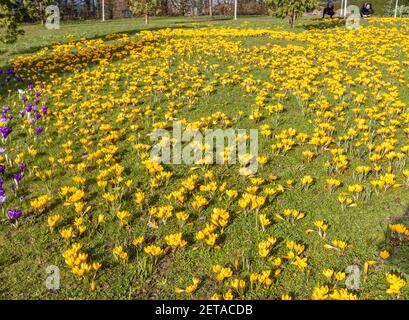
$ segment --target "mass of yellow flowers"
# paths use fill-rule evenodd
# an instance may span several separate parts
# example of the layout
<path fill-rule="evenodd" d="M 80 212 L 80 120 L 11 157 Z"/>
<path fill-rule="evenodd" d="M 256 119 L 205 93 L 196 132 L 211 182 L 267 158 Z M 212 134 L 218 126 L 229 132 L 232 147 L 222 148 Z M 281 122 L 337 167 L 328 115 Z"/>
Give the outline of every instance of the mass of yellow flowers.
<path fill-rule="evenodd" d="M 43 87 L 42 96 L 49 109 L 49 116 L 43 122 L 45 140 L 18 147 L 14 158 L 2 161 L 24 161 L 35 168 L 27 174 L 33 186 L 27 211 L 33 224 L 42 221 L 60 260 L 65 261 L 72 287 L 82 281 L 99 297 L 109 296 L 110 283 L 131 281 L 133 298 L 152 287 L 155 297 L 194 299 L 335 299 L 408 298 L 407 275 L 394 264 L 399 248 L 408 244 L 409 232 L 407 221 L 395 219 L 409 203 L 409 113 L 407 93 L 409 86 L 409 21 L 373 18 L 364 27 L 351 31 L 341 27 L 293 32 L 266 28 L 201 26 L 143 31 L 134 35 L 114 34 L 98 39 L 73 39 L 12 60 L 13 69 L 24 78 L 33 81 L 35 91 Z M 246 165 L 216 164 L 205 157 L 189 165 L 164 164 L 151 157 L 150 151 L 154 146 L 151 137 L 156 130 L 170 130 L 176 120 L 187 133 L 239 127 L 259 129 L 259 153 L 241 155 L 241 163 L 247 164 L 255 159 L 259 165 L 257 173 L 251 173 Z M 352 275 L 347 269 L 351 265 L 359 265 L 359 288 L 349 286 Z M 170 136 L 158 142 L 163 146 L 179 142 Z M 210 147 L 205 143 L 199 143 L 194 147 L 205 152 Z M 226 161 L 233 153 L 227 147 L 221 155 Z M 28 131 L 29 123 L 22 123 L 19 130 Z M 264 39 L 256 45 L 248 39 Z M 235 139 L 250 139 L 245 133 Z M 18 95 L 12 105 L 20 104 Z M 402 28 L 390 27 L 399 22 Z"/>

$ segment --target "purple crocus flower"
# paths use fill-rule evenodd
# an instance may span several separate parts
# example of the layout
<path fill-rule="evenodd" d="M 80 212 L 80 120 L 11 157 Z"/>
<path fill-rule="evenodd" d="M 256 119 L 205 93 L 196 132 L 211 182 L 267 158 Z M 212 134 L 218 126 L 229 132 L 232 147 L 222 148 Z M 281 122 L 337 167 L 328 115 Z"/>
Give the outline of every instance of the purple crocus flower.
<path fill-rule="evenodd" d="M 28 100 L 28 98 L 24 96 L 23 95 L 22 100 L 25 104 Z"/>
<path fill-rule="evenodd" d="M 21 173 L 16 173 L 18 174 L 14 174 L 13 177 L 15 183 L 18 187 L 19 182 L 21 181 L 23 177 Z"/>
<path fill-rule="evenodd" d="M 33 109 L 33 105 L 30 105 L 26 107 L 26 112 L 31 112 Z"/>
<path fill-rule="evenodd" d="M 20 218 L 21 218 L 22 214 L 22 212 L 18 210 L 14 209 L 9 209 L 11 210 L 8 210 L 7 214 L 10 220 L 16 220 Z"/>
<path fill-rule="evenodd" d="M 28 86 L 28 87 L 31 91 L 34 87 L 34 84 L 32 83 L 31 82 Z"/>
<path fill-rule="evenodd" d="M 26 166 L 24 163 L 21 163 L 18 165 L 20 170 L 23 171 L 25 170 Z"/>
<path fill-rule="evenodd" d="M 36 127 L 35 132 L 38 136 L 39 135 L 43 132 L 43 129 L 39 127 Z"/>
<path fill-rule="evenodd" d="M 4 189 L 0 188 L 0 204 L 3 204 L 5 201 L 6 203 L 7 197 L 6 193 Z"/>
<path fill-rule="evenodd" d="M 23 111 L 19 111 L 21 112 L 19 113 L 21 117 L 24 117 L 25 115 L 25 110 L 21 110 Z"/>
<path fill-rule="evenodd" d="M 37 105 L 41 102 L 40 101 L 37 97 L 35 100 L 35 105 Z"/>
<path fill-rule="evenodd" d="M 1 127 L 0 129 L 0 133 L 3 137 L 4 139 L 8 139 L 7 138 L 12 131 L 12 129 L 7 127 Z"/>
<path fill-rule="evenodd" d="M 2 195 L 1 197 L 0 195 L 0 205 L 4 204 L 7 200 L 7 196 L 6 195 Z"/>
<path fill-rule="evenodd" d="M 0 154 L 4 154 L 7 150 L 5 147 L 0 147 Z"/>
<path fill-rule="evenodd" d="M 42 106 L 42 111 L 41 111 L 44 116 L 48 111 L 48 107 L 46 106 Z"/>
<path fill-rule="evenodd" d="M 35 116 L 36 120 L 39 120 L 41 117 L 42 116 L 38 113 L 35 113 Z"/>
<path fill-rule="evenodd" d="M 43 89 L 44 89 L 45 86 L 42 84 L 40 84 L 40 88 Z"/>
<path fill-rule="evenodd" d="M 4 164 L 0 164 L 0 173 L 3 174 L 4 174 L 6 167 Z"/>
<path fill-rule="evenodd" d="M 9 105 L 8 107 L 7 105 L 4 109 L 3 107 L 2 113 L 7 113 L 10 109 Z"/>
<path fill-rule="evenodd" d="M 37 98 L 41 96 L 41 92 L 38 91 L 37 90 L 35 94 Z"/>

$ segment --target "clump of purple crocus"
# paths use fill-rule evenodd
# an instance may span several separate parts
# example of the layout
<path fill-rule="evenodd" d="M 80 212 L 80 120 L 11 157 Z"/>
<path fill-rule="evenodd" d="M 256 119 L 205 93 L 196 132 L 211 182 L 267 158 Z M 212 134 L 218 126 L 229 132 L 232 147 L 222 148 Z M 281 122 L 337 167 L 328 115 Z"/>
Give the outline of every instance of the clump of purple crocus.
<path fill-rule="evenodd" d="M 7 138 L 10 134 L 12 131 L 12 129 L 7 127 L 1 127 L 0 130 L 0 134 L 2 135 L 3 139 L 7 139 Z"/>
<path fill-rule="evenodd" d="M 44 85 L 41 84 L 37 89 L 32 82 L 30 83 L 27 90 L 20 90 L 19 93 L 21 98 L 23 102 L 23 109 L 19 113 L 22 118 L 27 117 L 29 123 L 34 125 L 35 139 L 45 130 L 39 126 L 35 126 L 48 112 L 48 108 L 46 105 L 42 105 L 40 100 L 43 95 L 42 89 L 44 89 Z M 12 119 L 5 118 L 4 123 Z M 33 100 L 29 96 L 34 95 Z"/>
<path fill-rule="evenodd" d="M 22 211 L 14 209 L 9 209 L 11 210 L 8 210 L 7 214 L 10 220 L 14 221 L 22 217 Z"/>
<path fill-rule="evenodd" d="M 36 127 L 35 131 L 36 135 L 40 135 L 43 131 L 43 129 L 39 127 Z"/>
<path fill-rule="evenodd" d="M 13 175 L 13 179 L 17 188 L 18 188 L 19 184 L 23 177 L 24 176 L 20 173 L 17 173 Z M 16 190 L 13 190 L 14 188 L 12 190 L 14 191 Z"/>

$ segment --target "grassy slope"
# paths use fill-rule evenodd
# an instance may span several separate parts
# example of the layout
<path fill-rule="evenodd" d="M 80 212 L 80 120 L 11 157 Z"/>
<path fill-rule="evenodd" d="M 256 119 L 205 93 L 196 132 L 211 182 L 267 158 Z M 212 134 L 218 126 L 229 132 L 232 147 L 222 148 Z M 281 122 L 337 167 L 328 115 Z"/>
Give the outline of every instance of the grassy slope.
<path fill-rule="evenodd" d="M 245 218 L 240 216 L 225 233 L 231 240 L 222 252 L 215 253 L 191 250 L 177 253 L 170 268 L 163 266 L 166 273 L 158 271 L 157 279 L 152 281 L 151 267 L 143 258 L 126 270 L 114 269 L 102 273 L 103 290 L 92 293 L 71 281 L 68 273 L 63 273 L 63 289 L 57 293 L 47 292 L 44 288 L 45 273 L 43 266 L 53 263 L 59 265 L 61 261 L 59 240 L 51 236 L 45 224 L 45 216 L 17 230 L 10 229 L 7 225 L 0 225 L 0 283 L 0 297 L 15 298 L 88 298 L 131 298 L 165 298 L 174 297 L 173 289 L 177 284 L 189 282 L 189 275 L 193 275 L 202 270 L 209 270 L 212 264 L 224 259 L 229 262 L 233 256 L 245 260 L 249 252 L 254 252 L 259 241 L 257 233 L 252 230 Z M 341 267 L 349 263 L 363 263 L 357 257 L 368 257 L 366 252 L 375 252 L 385 244 L 383 234 L 390 217 L 402 216 L 407 208 L 409 195 L 407 191 L 395 191 L 352 212 L 342 212 L 333 196 L 319 194 L 319 186 L 315 186 L 305 193 L 296 191 L 286 194 L 274 209 L 279 210 L 289 206 L 304 210 L 310 214 L 301 222 L 302 227 L 310 226 L 313 221 L 318 218 L 329 220 L 337 232 L 337 238 L 352 239 L 356 243 L 355 254 L 339 265 L 333 265 L 332 253 L 323 254 L 314 264 L 320 268 L 328 266 Z M 134 33 L 144 27 L 139 20 L 119 20 L 117 21 L 64 25 L 60 31 L 48 31 L 36 26 L 26 26 L 27 35 L 11 48 L 0 47 L 0 50 L 7 50 L 6 55 L 2 55 L 2 64 L 6 64 L 6 59 L 21 54 L 33 52 L 50 43 L 64 40 L 64 35 L 70 33 L 83 37 L 92 38 L 115 32 L 125 32 Z M 236 92 L 231 88 L 227 87 L 200 102 L 197 112 L 184 115 L 195 119 L 214 111 L 218 111 L 222 106 L 224 112 L 231 115 L 247 107 L 250 102 L 244 99 L 235 100 Z M 317 179 L 324 179 L 324 175 L 318 174 L 322 169 L 323 161 L 299 167 L 296 153 L 286 158 L 278 157 L 261 173 L 264 177 L 269 172 L 279 173 L 283 179 L 316 172 Z M 283 116 L 277 130 L 292 126 L 310 133 L 310 129 L 294 103 Z M 248 18 L 252 26 L 285 26 L 285 21 L 268 18 Z M 178 19 L 155 19 L 150 28 L 173 26 L 179 22 L 186 23 L 190 21 Z M 117 224 L 113 225 L 109 229 L 96 237 L 94 245 L 103 244 L 106 237 L 115 237 Z M 244 45 L 250 47 L 273 41 L 265 38 L 253 39 L 241 40 Z M 305 297 L 305 290 L 309 280 L 308 276 L 304 279 L 296 279 L 300 286 L 293 292 Z M 345 214 L 357 214 L 353 225 L 345 226 L 343 220 Z M 252 73 L 257 78 L 263 79 L 269 73 L 264 70 L 257 70 Z M 215 21 L 215 25 L 239 25 L 243 22 L 225 21 Z M 281 232 L 296 236 L 297 232 L 283 225 Z M 266 298 L 272 294 L 264 291 L 262 296 L 253 296 L 249 298 Z M 103 248 L 93 256 L 104 255 Z M 374 281 L 374 285 L 383 281 L 381 278 Z M 306 20 L 299 25 L 312 22 Z M 288 275 L 288 281 L 295 281 Z M 309 250 L 315 251 L 313 244 Z M 246 128 L 250 124 L 242 123 Z M 317 202 L 321 205 L 317 211 Z M 301 26 L 296 31 L 304 30 Z M 299 272 L 296 277 L 301 277 Z"/>

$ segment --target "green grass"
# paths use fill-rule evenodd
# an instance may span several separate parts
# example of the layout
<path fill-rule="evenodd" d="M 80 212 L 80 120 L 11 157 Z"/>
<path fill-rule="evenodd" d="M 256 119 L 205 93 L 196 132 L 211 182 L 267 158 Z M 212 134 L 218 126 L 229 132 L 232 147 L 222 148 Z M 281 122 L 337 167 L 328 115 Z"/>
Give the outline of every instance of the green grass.
<path fill-rule="evenodd" d="M 376 259 L 380 249 L 389 248 L 394 255 L 385 267 L 377 266 L 369 275 L 369 279 L 358 293 L 360 297 L 370 299 L 386 298 L 385 271 L 397 270 L 407 274 L 407 246 L 397 244 L 391 239 L 387 230 L 388 223 L 397 221 L 408 222 L 409 192 L 407 186 L 386 192 L 367 200 L 359 199 L 357 208 L 342 210 L 335 195 L 322 190 L 328 176 L 324 167 L 329 157 L 325 152 L 310 163 L 300 161 L 304 146 L 298 147 L 284 155 L 273 155 L 270 150 L 271 140 L 260 136 L 261 154 L 270 156 L 270 162 L 256 174 L 266 179 L 270 173 L 278 175 L 282 184 L 288 179 L 299 179 L 308 173 L 317 180 L 307 191 L 296 188 L 277 197 L 267 206 L 267 212 L 273 223 L 265 233 L 261 233 L 253 213 L 242 214 L 236 204 L 227 205 L 219 196 L 212 197 L 209 207 L 200 214 L 192 214 L 192 224 L 181 229 L 189 242 L 188 247 L 168 254 L 156 263 L 142 252 L 132 251 L 127 268 L 113 259 L 111 251 L 118 244 L 128 243 L 135 236 L 141 234 L 162 242 L 165 235 L 181 230 L 174 218 L 154 232 L 146 226 L 146 212 L 135 207 L 131 194 L 125 197 L 121 207 L 134 213 L 127 232 L 121 228 L 116 217 L 102 201 L 95 183 L 95 168 L 83 174 L 92 183 L 87 190 L 87 197 L 92 209 L 91 218 L 102 212 L 107 214 L 107 224 L 81 240 L 92 261 L 99 261 L 104 265 L 98 274 L 96 292 L 90 292 L 86 284 L 74 278 L 65 265 L 61 254 L 67 247 L 57 232 L 51 233 L 46 223 L 48 215 L 57 213 L 64 214 L 63 224 L 68 224 L 74 216 L 68 209 L 64 209 L 57 193 L 61 186 L 72 184 L 73 171 L 60 166 L 56 170 L 52 183 L 47 185 L 31 174 L 27 178 L 24 189 L 29 195 L 29 200 L 46 192 L 46 186 L 55 197 L 55 204 L 43 215 L 34 214 L 26 205 L 25 210 L 30 213 L 16 230 L 3 220 L 0 227 L 0 298 L 57 299 L 156 299 L 175 298 L 174 288 L 188 286 L 193 276 L 199 276 L 202 281 L 197 294 L 183 298 L 207 298 L 215 292 L 222 292 L 222 287 L 213 280 L 212 266 L 217 263 L 232 266 L 236 258 L 239 262 L 241 273 L 245 275 L 268 268 L 272 263 L 257 256 L 258 243 L 269 235 L 277 236 L 279 240 L 273 256 L 285 253 L 285 239 L 305 242 L 310 269 L 303 273 L 290 266 L 270 289 L 249 290 L 244 297 L 248 299 L 275 299 L 285 292 L 302 299 L 308 299 L 314 286 L 324 282 L 320 270 L 331 267 L 341 271 L 353 263 L 362 267 L 366 260 Z M 194 121 L 218 111 L 224 112 L 238 128 L 256 128 L 261 124 L 269 124 L 275 134 L 290 127 L 312 135 L 314 114 L 301 112 L 296 100 L 292 97 L 285 101 L 285 111 L 276 118 L 264 115 L 260 123 L 255 123 L 246 118 L 236 118 L 239 110 L 248 115 L 254 108 L 255 93 L 247 94 L 241 86 L 233 84 L 223 86 L 218 84 L 215 92 L 207 96 L 201 95 L 192 110 L 184 104 L 177 116 Z M 263 37 L 230 37 L 227 41 L 240 42 L 236 56 L 229 54 L 223 46 L 222 54 L 212 50 L 211 55 L 205 55 L 193 45 L 194 54 L 190 56 L 173 53 L 169 70 L 189 73 L 181 68 L 182 63 L 200 68 L 207 83 L 215 79 L 214 72 L 205 68 L 204 60 L 219 64 L 217 72 L 221 74 L 227 72 L 229 66 L 250 66 L 242 77 L 252 77 L 262 82 L 270 80 L 271 67 L 259 65 L 249 57 L 270 56 L 280 61 L 281 53 L 291 44 L 305 49 L 311 46 L 318 52 L 318 43 Z M 120 113 L 126 113 L 136 107 L 151 105 L 159 120 L 163 120 L 163 109 L 168 107 L 168 99 L 162 92 L 154 93 L 141 98 L 139 103 L 121 106 L 109 112 L 98 113 L 117 130 L 123 130 L 122 136 L 116 143 L 119 148 L 119 161 L 126 169 L 125 174 L 149 195 L 150 205 L 155 206 L 167 203 L 163 195 L 178 188 L 181 180 L 191 173 L 191 167 L 185 165 L 168 167 L 175 172 L 175 179 L 167 186 L 151 191 L 148 185 L 149 176 L 144 170 L 126 137 L 135 134 L 130 127 L 133 123 L 140 126 L 139 136 L 146 143 L 152 117 L 127 119 L 122 123 L 115 121 Z M 141 20 L 114 20 L 116 21 L 63 24 L 59 31 L 50 31 L 37 26 L 25 26 L 26 35 L 13 46 L 0 46 L 0 65 L 7 66 L 9 59 L 31 54 L 53 43 L 67 42 L 66 34 L 73 34 L 75 39 L 104 39 L 105 34 L 126 33 L 132 37 L 145 28 Z M 177 18 L 153 19 L 148 29 L 159 30 L 166 27 L 187 29 L 205 27 L 210 23 L 216 27 L 260 28 L 287 31 L 286 21 L 267 17 L 244 17 L 238 21 Z M 39 157 L 29 161 L 44 170 L 48 167 L 48 156 L 60 157 L 63 152 L 61 145 L 69 139 L 73 140 L 77 164 L 87 152 L 81 149 L 76 135 L 79 128 L 86 126 L 84 119 L 71 119 L 68 115 L 65 120 L 72 127 L 62 134 L 57 134 L 53 117 L 46 136 L 53 139 L 48 146 L 37 143 Z M 222 248 L 218 250 L 211 249 L 194 240 L 194 233 L 207 222 L 212 208 L 222 206 L 231 212 L 231 221 L 221 237 Z M 97 89 L 99 97 L 110 94 L 117 96 L 128 89 L 128 75 L 120 71 L 135 60 L 129 54 L 111 63 L 106 72 L 119 73 L 118 79 Z M 301 19 L 293 33 L 314 32 L 326 39 L 347 35 L 341 28 L 320 30 L 320 21 Z M 214 169 L 218 179 L 227 181 L 230 186 L 242 191 L 249 186 L 248 179 L 237 175 L 237 167 L 231 169 L 221 166 Z M 47 276 L 45 269 L 50 263 L 61 268 L 61 289 L 55 293 L 46 289 L 44 283 Z M 66 107 L 76 106 L 80 115 L 87 115 L 79 104 L 92 98 L 81 85 L 76 87 L 82 95 L 76 100 L 71 90 L 66 88 L 62 100 Z M 274 219 L 273 214 L 287 208 L 295 208 L 306 213 L 306 217 L 292 226 Z M 332 250 L 323 250 L 323 244 L 335 239 L 342 239 L 353 244 L 353 249 L 340 258 Z M 330 223 L 327 239 L 323 240 L 316 235 L 306 236 L 305 232 L 318 218 Z M 3 91 L 2 105 L 18 104 L 15 92 Z M 26 150 L 24 132 L 22 129 L 14 147 L 13 153 Z M 76 82 L 71 73 L 57 70 L 62 88 L 64 83 Z M 357 43 L 346 45 L 339 43 L 338 51 L 358 53 Z M 152 54 L 146 57 L 146 65 L 161 65 L 163 58 Z M 337 176 L 345 183 L 341 190 L 353 182 L 351 170 Z M 405 87 L 399 85 L 401 101 L 409 104 L 409 97 L 404 93 Z M 353 150 L 352 169 L 363 162 Z M 81 72 L 91 72 L 97 68 L 96 64 L 88 63 Z M 90 138 L 96 145 L 104 135 L 98 132 Z M 50 72 L 45 71 L 41 76 L 46 83 L 51 83 Z M 278 52 L 272 53 L 266 49 L 259 51 L 262 46 L 281 48 Z M 349 67 L 346 72 L 355 76 L 360 72 L 357 68 Z M 356 116 L 349 109 L 347 115 L 349 126 Z M 347 126 L 338 124 L 337 133 L 342 134 Z M 394 79 L 382 68 L 383 76 L 396 83 Z M 291 72 L 291 66 L 282 65 L 279 69 Z M 134 78 L 143 80 L 144 72 L 140 71 Z M 367 90 L 363 85 L 357 85 L 353 90 Z M 54 109 L 54 101 L 48 96 L 50 108 Z M 373 54 L 378 48 L 363 48 Z M 407 287 L 400 298 L 408 298 Z M 298 51 L 294 56 L 302 57 L 305 51 Z M 319 63 L 316 57 L 308 56 L 315 64 Z M 327 94 L 326 88 L 320 88 L 322 95 Z M 408 74 L 405 68 L 404 73 L 406 82 Z M 105 76 L 94 76 L 100 81 Z M 139 87 L 147 86 L 140 80 Z M 118 91 L 114 92 L 113 85 L 118 86 Z M 97 103 L 106 100 L 98 97 Z M 155 74 L 155 81 L 161 78 Z"/>
<path fill-rule="evenodd" d="M 115 33 L 126 33 L 131 35 L 145 29 L 154 30 L 164 28 L 191 27 L 191 23 L 198 23 L 204 25 L 210 23 L 213 25 L 223 25 L 234 26 L 241 25 L 242 21 L 237 22 L 230 18 L 218 17 L 211 19 L 207 17 L 191 18 L 176 17 L 168 18 L 151 18 L 149 26 L 145 26 L 143 19 L 124 19 L 108 20 L 104 22 L 99 20 L 91 20 L 79 22 L 62 22 L 59 30 L 49 30 L 38 25 L 23 25 L 22 29 L 25 33 L 15 44 L 9 45 L 0 44 L 0 66 L 6 66 L 9 60 L 23 54 L 29 54 L 35 52 L 44 47 L 54 43 L 67 42 L 66 35 L 70 34 L 74 35 L 76 39 L 82 38 L 91 39 L 96 39 L 101 38 L 108 34 Z M 245 17 L 240 18 L 250 21 L 257 21 L 257 26 L 264 27 L 281 25 L 285 27 L 285 21 L 274 19 L 270 17 Z"/>

